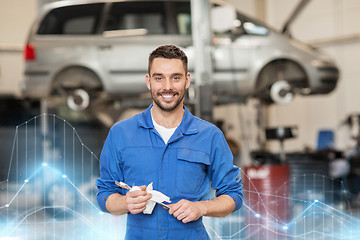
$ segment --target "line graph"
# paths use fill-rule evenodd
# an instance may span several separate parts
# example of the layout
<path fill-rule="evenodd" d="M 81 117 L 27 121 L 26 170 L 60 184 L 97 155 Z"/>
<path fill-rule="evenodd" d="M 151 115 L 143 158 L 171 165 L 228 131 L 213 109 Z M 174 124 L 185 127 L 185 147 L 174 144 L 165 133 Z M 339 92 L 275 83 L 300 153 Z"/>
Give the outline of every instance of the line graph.
<path fill-rule="evenodd" d="M 47 239 L 49 233 L 45 228 L 49 224 L 53 226 L 68 225 L 71 218 L 76 224 L 72 225 L 62 232 L 54 228 L 56 238 L 67 239 L 79 229 L 88 229 L 94 239 L 98 239 L 99 235 L 109 235 L 105 232 L 101 232 L 95 220 L 91 221 L 90 219 L 103 215 L 98 209 L 95 200 L 96 189 L 94 182 L 98 174 L 98 157 L 81 139 L 78 132 L 69 122 L 53 114 L 44 114 L 35 117 L 16 127 L 10 160 L 8 162 L 8 168 L 5 179 L 1 179 L 0 186 L 0 225 L 0 237 L 22 236 L 24 232 L 31 237 L 25 239 Z M 96 134 L 96 129 L 90 132 L 80 129 L 82 134 Z M 95 135 L 95 140 L 100 141 L 104 138 L 99 138 Z M 44 225 L 43 229 L 38 227 Z"/>
<path fill-rule="evenodd" d="M 293 177 L 282 183 L 278 189 L 272 193 L 258 191 L 257 187 L 253 180 L 242 170 L 245 201 L 241 210 L 223 219 L 211 219 L 208 225 L 208 229 L 212 234 L 214 239 L 294 239 L 298 240 L 319 239 L 360 239 L 360 220 L 359 215 L 354 214 L 350 206 L 348 199 L 348 194 L 343 187 L 335 191 L 332 184 L 339 185 L 337 181 L 323 175 L 305 174 L 301 176 Z M 277 207 L 280 201 L 283 205 L 283 201 L 287 201 L 288 210 Z M 306 186 L 299 186 L 305 182 Z M 314 195 L 314 190 L 319 191 Z M 300 188 L 295 190 L 293 186 Z M 284 211 L 288 213 L 284 215 Z"/>
<path fill-rule="evenodd" d="M 106 237 L 108 239 L 123 239 L 126 225 L 126 216 L 114 216 L 100 212 L 95 201 L 96 188 L 93 181 L 99 174 L 97 153 L 80 139 L 83 134 L 94 135 L 96 130 L 80 132 L 67 121 L 53 114 L 42 114 L 16 127 L 14 136 L 12 150 L 4 179 L 0 179 L 0 239 L 97 239 Z M 242 168 L 242 174 L 244 189 L 244 204 L 240 210 L 224 218 L 203 218 L 212 240 L 225 239 L 292 239 L 296 240 L 321 239 L 360 239 L 360 219 L 350 206 L 347 193 L 341 182 L 323 175 L 310 174 L 298 175 L 278 181 L 276 189 L 269 191 L 259 188 L 255 178 L 263 176 L 266 172 L 257 172 L 250 176 Z M 92 136 L 98 141 L 104 141 L 105 137 Z"/>

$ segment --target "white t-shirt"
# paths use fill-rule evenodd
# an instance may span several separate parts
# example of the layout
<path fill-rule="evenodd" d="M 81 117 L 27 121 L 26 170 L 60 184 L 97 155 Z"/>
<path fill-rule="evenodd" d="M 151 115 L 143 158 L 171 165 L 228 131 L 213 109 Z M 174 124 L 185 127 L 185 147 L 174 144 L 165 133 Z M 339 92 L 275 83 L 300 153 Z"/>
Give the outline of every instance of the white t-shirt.
<path fill-rule="evenodd" d="M 175 131 L 177 127 L 173 128 L 167 128 L 160 125 L 156 123 L 154 119 L 153 120 L 153 116 L 152 118 L 153 124 L 155 128 L 158 132 L 162 138 L 165 144 L 167 144 L 168 141 Z"/>

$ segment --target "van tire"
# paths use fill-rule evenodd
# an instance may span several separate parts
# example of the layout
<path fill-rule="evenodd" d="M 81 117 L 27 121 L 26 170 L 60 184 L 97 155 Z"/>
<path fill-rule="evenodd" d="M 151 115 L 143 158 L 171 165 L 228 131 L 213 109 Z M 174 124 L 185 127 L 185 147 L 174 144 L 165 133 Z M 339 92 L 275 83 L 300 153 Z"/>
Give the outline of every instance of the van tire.
<path fill-rule="evenodd" d="M 61 97 L 66 99 L 67 105 L 71 110 L 78 111 L 83 111 L 89 107 L 94 98 L 98 97 L 101 93 L 103 88 L 101 83 L 99 79 L 96 74 L 89 70 L 85 68 L 77 67 L 71 67 L 59 73 L 55 79 L 52 87 L 51 96 Z"/>
<path fill-rule="evenodd" d="M 75 89 L 71 94 L 67 96 L 67 106 L 71 109 L 75 111 L 82 111 L 88 108 L 90 104 L 90 95 L 86 90 L 82 89 Z"/>
<path fill-rule="evenodd" d="M 270 91 L 271 87 L 277 82 L 281 81 L 286 82 L 291 85 L 292 88 L 296 88 L 300 89 L 308 87 L 308 79 L 305 72 L 299 64 L 293 61 L 285 59 L 281 59 L 269 63 L 261 70 L 257 80 L 255 92 L 255 96 L 259 98 L 263 102 L 266 104 L 270 104 L 276 102 L 276 100 L 272 98 Z"/>
<path fill-rule="evenodd" d="M 79 198 L 78 194 L 70 184 L 64 180 L 56 183 L 51 183 L 46 189 L 44 193 L 45 194 L 44 199 L 44 204 L 46 212 L 51 218 L 56 218 L 63 219 L 71 217 L 74 215 L 74 211 L 77 207 Z"/>

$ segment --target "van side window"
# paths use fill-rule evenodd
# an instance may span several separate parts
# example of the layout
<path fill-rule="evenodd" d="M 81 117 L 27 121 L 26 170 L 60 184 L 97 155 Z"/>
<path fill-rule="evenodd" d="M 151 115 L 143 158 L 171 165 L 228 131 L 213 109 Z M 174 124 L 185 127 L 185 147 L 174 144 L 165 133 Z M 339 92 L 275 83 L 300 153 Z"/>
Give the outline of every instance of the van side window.
<path fill-rule="evenodd" d="M 116 2 L 112 4 L 112 6 L 108 18 L 106 22 L 105 31 L 124 30 L 131 30 L 142 29 L 146 30 L 147 34 L 165 34 L 165 15 L 164 10 L 163 3 L 159 2 Z"/>
<path fill-rule="evenodd" d="M 101 12 L 104 4 L 88 4 L 84 5 L 79 5 L 57 8 L 49 12 L 42 22 L 37 33 L 41 35 L 46 34 L 65 34 L 69 35 L 78 34 L 95 34 L 97 29 Z"/>
<path fill-rule="evenodd" d="M 106 19 L 105 31 L 115 31 L 120 34 L 145 34 L 149 35 L 166 34 L 191 34 L 191 26 L 190 3 L 171 1 L 164 2 L 164 1 L 138 1 L 134 2 L 113 2 L 107 21 Z"/>
<path fill-rule="evenodd" d="M 176 14 L 175 12 L 176 17 L 177 25 L 178 32 L 176 33 L 183 35 L 191 35 L 192 31 L 191 20 L 191 9 L 190 4 L 185 2 L 177 2 L 175 6 Z"/>

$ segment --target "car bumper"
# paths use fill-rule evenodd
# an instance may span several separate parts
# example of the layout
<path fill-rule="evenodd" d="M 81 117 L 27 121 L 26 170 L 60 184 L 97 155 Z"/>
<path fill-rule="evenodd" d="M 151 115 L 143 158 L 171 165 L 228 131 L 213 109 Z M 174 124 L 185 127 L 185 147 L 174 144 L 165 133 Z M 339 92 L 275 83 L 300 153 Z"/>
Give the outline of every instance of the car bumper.
<path fill-rule="evenodd" d="M 337 85 L 339 78 L 339 71 L 337 67 L 329 66 L 327 67 L 319 67 L 317 68 L 319 76 L 320 83 L 318 87 L 314 89 L 312 93 L 315 94 L 325 94 L 329 93 L 335 89 Z"/>
<path fill-rule="evenodd" d="M 29 98 L 38 99 L 48 96 L 50 88 L 49 75 L 49 73 L 44 71 L 45 72 L 25 72 L 25 79 L 21 86 L 22 95 L 25 97 Z"/>

